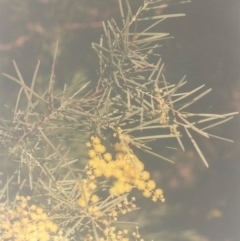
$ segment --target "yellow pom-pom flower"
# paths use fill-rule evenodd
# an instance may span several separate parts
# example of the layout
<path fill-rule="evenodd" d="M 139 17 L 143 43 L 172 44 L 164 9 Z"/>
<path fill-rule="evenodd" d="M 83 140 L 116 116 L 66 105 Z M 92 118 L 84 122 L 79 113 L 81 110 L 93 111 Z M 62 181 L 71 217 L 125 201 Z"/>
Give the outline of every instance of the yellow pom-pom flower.
<path fill-rule="evenodd" d="M 151 197 L 151 193 L 152 194 L 149 190 L 144 190 L 143 195 L 143 196 L 147 198 Z"/>
<path fill-rule="evenodd" d="M 94 146 L 94 150 L 98 153 L 102 154 L 105 153 L 106 149 L 105 146 L 101 145 L 102 144 L 98 144 Z"/>
<path fill-rule="evenodd" d="M 90 158 L 94 158 L 97 154 L 95 150 L 92 149 L 88 151 L 88 154 Z"/>
<path fill-rule="evenodd" d="M 146 181 L 147 180 L 151 177 L 150 176 L 149 172 L 145 171 L 144 170 L 141 174 L 141 178 Z"/>
<path fill-rule="evenodd" d="M 94 194 L 93 196 L 92 194 L 91 200 L 94 204 L 95 203 L 99 201 L 99 197 L 98 196 Z"/>
<path fill-rule="evenodd" d="M 104 156 L 103 156 L 106 161 L 109 162 L 112 160 L 112 155 L 109 153 L 105 153 Z"/>
<path fill-rule="evenodd" d="M 147 189 L 152 190 L 156 187 L 156 185 L 154 181 L 153 180 L 149 180 L 151 181 L 148 181 L 146 185 L 147 187 Z"/>

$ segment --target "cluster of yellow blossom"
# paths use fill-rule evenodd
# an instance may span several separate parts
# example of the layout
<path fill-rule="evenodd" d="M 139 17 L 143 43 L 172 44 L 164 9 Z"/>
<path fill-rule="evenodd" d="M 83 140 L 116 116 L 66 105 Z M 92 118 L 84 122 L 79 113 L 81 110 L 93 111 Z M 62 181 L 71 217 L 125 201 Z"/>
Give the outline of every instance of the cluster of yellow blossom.
<path fill-rule="evenodd" d="M 126 198 L 124 198 L 124 200 L 120 202 L 115 205 L 113 205 L 113 207 L 106 212 L 105 211 L 105 216 L 108 216 L 108 219 L 104 219 L 101 221 L 106 227 L 110 225 L 112 221 L 113 222 L 116 222 L 118 218 L 119 214 L 125 214 L 128 212 L 130 212 L 136 209 L 135 198 L 136 197 L 132 197 L 130 201 Z"/>
<path fill-rule="evenodd" d="M 14 208 L 0 207 L 0 241 L 47 241 L 51 240 L 58 241 L 63 241 L 68 240 L 63 238 L 63 234 L 62 231 L 58 231 L 58 227 L 54 222 L 50 221 L 46 213 L 40 207 L 33 205 L 29 206 L 27 202 L 31 199 L 28 195 L 27 197 L 21 196 L 16 196 L 17 204 Z"/>
<path fill-rule="evenodd" d="M 85 201 L 89 202 L 90 200 L 93 203 L 97 203 L 99 199 L 100 198 L 96 195 L 91 193 L 96 189 L 96 185 L 94 181 L 89 182 L 89 181 L 85 179 L 85 180 L 81 181 L 83 182 L 79 185 L 79 191 L 83 192 L 82 193 L 81 197 L 78 201 L 79 206 L 84 207 L 86 207 L 86 203 Z"/>
<path fill-rule="evenodd" d="M 159 200 L 164 201 L 163 193 L 161 189 L 156 189 L 156 185 L 154 181 L 149 179 L 151 174 L 144 170 L 144 165 L 136 156 L 126 143 L 125 144 L 122 140 L 114 145 L 116 153 L 115 159 L 114 161 L 111 153 L 106 152 L 106 148 L 101 143 L 100 139 L 97 137 L 91 137 L 91 142 L 87 142 L 87 146 L 92 148 L 88 152 L 90 159 L 88 163 L 86 172 L 89 180 L 93 180 L 99 177 L 104 177 L 112 182 L 109 192 L 112 196 L 118 196 L 123 194 L 128 193 L 135 187 L 143 192 L 143 195 L 148 198 L 152 198 L 153 202 Z"/>
<path fill-rule="evenodd" d="M 83 208 L 88 207 L 88 213 L 94 216 L 98 217 L 102 215 L 97 206 L 97 201 L 98 203 L 99 199 L 98 195 L 94 194 L 94 191 L 96 188 L 97 187 L 94 181 L 95 180 L 92 180 L 84 179 L 79 186 L 79 191 L 81 192 L 81 196 L 78 200 L 78 205 Z"/>
<path fill-rule="evenodd" d="M 119 214 L 125 214 L 137 208 L 135 203 L 134 205 L 135 197 L 131 197 L 133 198 L 129 202 L 127 198 L 124 198 L 122 201 L 116 202 L 116 205 L 112 205 L 111 204 L 112 208 L 105 208 L 108 210 L 105 210 L 104 205 L 102 205 L 98 206 L 98 203 L 99 199 L 98 195 L 92 193 L 93 189 L 90 187 L 93 186 L 93 182 L 89 182 L 86 178 L 79 186 L 79 189 L 82 193 L 81 197 L 78 200 L 78 205 L 83 208 L 87 207 L 87 210 L 90 215 L 94 217 L 103 217 L 102 219 L 97 221 L 101 221 L 104 225 L 108 225 L 112 221 L 117 221 L 117 218 Z M 108 217 L 108 219 L 104 219 L 104 217 Z"/>
<path fill-rule="evenodd" d="M 128 230 L 121 231 L 117 231 L 115 227 L 111 227 L 114 222 L 115 224 L 118 219 L 118 215 L 120 214 L 124 214 L 133 210 L 136 209 L 136 205 L 134 203 L 136 198 L 132 197 L 130 201 L 129 201 L 126 196 L 124 199 L 119 200 L 115 200 L 107 204 L 103 205 L 101 206 L 103 207 L 105 206 L 102 211 L 102 214 L 100 218 L 98 217 L 94 219 L 97 230 L 98 235 L 99 237 L 99 241 L 111 240 L 112 241 L 126 241 L 130 240 L 126 237 Z M 84 238 L 83 241 L 88 241 L 95 240 L 93 232 L 93 230 L 89 228 L 88 233 Z M 92 207 L 90 203 L 89 208 Z M 95 216 L 91 214 L 92 218 L 93 217 Z"/>

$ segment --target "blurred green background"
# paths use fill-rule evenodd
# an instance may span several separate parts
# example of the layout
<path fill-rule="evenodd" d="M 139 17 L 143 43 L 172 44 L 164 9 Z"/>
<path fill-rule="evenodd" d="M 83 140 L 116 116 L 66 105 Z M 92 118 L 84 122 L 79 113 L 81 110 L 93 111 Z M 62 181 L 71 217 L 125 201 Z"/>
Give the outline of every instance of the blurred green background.
<path fill-rule="evenodd" d="M 143 207 L 141 211 L 129 217 L 133 221 L 137 219 L 144 235 L 148 240 L 175 241 L 240 241 L 240 132 L 239 127 L 240 119 L 237 115 L 232 121 L 214 129 L 216 134 L 235 140 L 234 144 L 213 140 L 199 139 L 199 143 L 211 167 L 207 170 L 189 143 L 186 153 L 179 151 L 165 153 L 175 161 L 175 165 L 168 164 L 139 152 L 140 158 L 151 172 L 159 187 L 164 188 L 166 203 L 153 205 L 148 199 L 140 203 Z M 98 42 L 102 33 L 102 22 L 113 17 L 120 23 L 118 0 L 60 0 L 0 0 L 0 71 L 12 75 L 16 75 L 12 62 L 13 58 L 16 61 L 25 81 L 30 83 L 37 61 L 41 61 L 39 73 L 39 87 L 48 80 L 51 72 L 52 58 L 55 44 L 58 39 L 60 45 L 55 74 L 58 89 L 64 84 L 74 82 L 81 76 L 85 76 L 87 80 L 91 80 L 94 86 L 97 82 L 98 59 L 91 48 L 91 42 Z M 220 113 L 240 111 L 240 0 L 193 0 L 192 3 L 171 6 L 161 12 L 156 10 L 155 14 L 168 13 L 186 13 L 186 17 L 177 19 L 170 19 L 159 25 L 158 32 L 168 32 L 175 38 L 163 42 L 161 54 L 165 64 L 165 73 L 169 82 L 176 83 L 183 75 L 187 75 L 189 89 L 205 84 L 209 88 L 213 88 L 212 92 L 203 100 L 199 101 L 194 107 L 197 111 Z M 0 75 L 0 111 L 3 116 L 6 111 L 4 105 L 14 105 L 19 86 Z M 133 10 L 137 8 L 142 1 L 132 0 Z M 178 2 L 167 0 L 169 4 Z"/>

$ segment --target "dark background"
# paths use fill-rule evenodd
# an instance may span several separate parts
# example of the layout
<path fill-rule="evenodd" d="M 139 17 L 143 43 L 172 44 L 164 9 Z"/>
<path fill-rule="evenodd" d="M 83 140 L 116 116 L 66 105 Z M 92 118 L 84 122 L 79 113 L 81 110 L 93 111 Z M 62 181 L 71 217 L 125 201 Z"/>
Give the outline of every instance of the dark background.
<path fill-rule="evenodd" d="M 211 167 L 207 170 L 201 161 L 195 153 L 190 143 L 185 154 L 180 151 L 167 153 L 175 161 L 175 165 L 164 163 L 142 154 L 141 158 L 145 163 L 147 168 L 151 170 L 153 177 L 164 190 L 167 203 L 154 205 L 149 201 L 144 202 L 141 213 L 131 218 L 138 220 L 145 236 L 148 240 L 181 241 L 240 241 L 240 162 L 239 158 L 240 140 L 239 126 L 240 119 L 237 115 L 233 120 L 221 126 L 215 127 L 215 133 L 235 141 L 234 144 L 214 140 L 200 139 L 200 145 Z M 101 22 L 113 17 L 119 18 L 118 2 L 114 0 L 83 0 L 77 1 L 37 0 L 9 1 L 0 0 L 0 70 L 11 75 L 15 75 L 12 59 L 16 61 L 26 82 L 30 83 L 38 58 L 41 62 L 39 74 L 44 84 L 50 74 L 53 51 L 57 38 L 60 42 L 60 53 L 57 60 L 56 77 L 59 86 L 66 82 L 70 83 L 82 75 L 95 82 L 97 78 L 96 71 L 98 67 L 98 60 L 91 48 L 91 42 L 99 42 L 99 38 L 102 33 Z M 200 112 L 226 113 L 240 110 L 240 2 L 236 0 L 193 0 L 192 3 L 171 6 L 162 13 L 186 13 L 186 17 L 170 19 L 159 25 L 159 32 L 169 32 L 175 39 L 165 41 L 161 53 L 165 64 L 167 80 L 175 83 L 186 74 L 189 88 L 195 88 L 203 84 L 208 88 L 213 88 L 212 92 L 204 99 L 195 105 L 196 110 Z M 18 87 L 4 77 L 0 75 L 0 110 L 3 115 L 5 111 L 4 104 L 13 105 Z M 137 8 L 139 1 L 132 0 L 133 8 Z"/>

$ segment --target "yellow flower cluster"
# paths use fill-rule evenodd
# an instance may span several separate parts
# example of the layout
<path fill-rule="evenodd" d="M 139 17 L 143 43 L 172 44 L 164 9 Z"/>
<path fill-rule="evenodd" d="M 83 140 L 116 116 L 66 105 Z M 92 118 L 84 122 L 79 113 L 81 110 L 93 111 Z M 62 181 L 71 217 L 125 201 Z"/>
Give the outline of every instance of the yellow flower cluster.
<path fill-rule="evenodd" d="M 13 208 L 9 208 L 3 207 L 0 210 L 0 241 L 47 241 L 51 240 L 58 241 L 63 241 L 68 240 L 63 238 L 61 231 L 58 231 L 58 227 L 54 222 L 50 221 L 47 215 L 43 210 L 43 209 L 37 206 L 33 205 L 29 206 L 28 201 L 32 198 L 28 197 L 18 196 L 16 198 L 17 202 L 17 206 Z"/>
<path fill-rule="evenodd" d="M 131 201 L 130 201 L 126 198 L 120 202 L 119 201 L 116 205 L 112 205 L 112 208 L 105 210 L 100 204 L 100 208 L 98 205 L 99 198 L 98 195 L 92 193 L 91 191 L 92 191 L 90 187 L 96 185 L 92 183 L 94 182 L 89 182 L 85 179 L 82 184 L 79 185 L 79 189 L 82 193 L 82 194 L 78 201 L 78 205 L 83 208 L 88 207 L 87 210 L 90 215 L 97 218 L 102 217 L 102 220 L 98 219 L 98 221 L 103 223 L 104 225 L 108 225 L 113 221 L 117 221 L 119 214 L 125 214 L 137 208 L 134 202 L 136 197 L 132 197 Z"/>
<path fill-rule="evenodd" d="M 104 207 L 102 211 L 102 216 L 100 217 L 94 218 L 96 227 L 98 230 L 99 241 L 103 241 L 107 240 L 112 241 L 129 241 L 129 240 L 126 235 L 128 234 L 128 230 L 121 231 L 117 231 L 115 227 L 111 226 L 114 225 L 112 224 L 117 222 L 119 214 L 124 214 L 133 210 L 137 208 L 136 207 L 135 203 L 134 205 L 135 199 L 133 196 L 130 201 L 126 198 L 123 199 L 119 201 L 120 200 L 114 200 L 115 203 L 111 202 L 108 206 L 106 202 L 105 205 L 101 205 L 96 209 Z M 93 230 L 89 228 L 87 235 L 82 239 L 85 241 L 97 240 L 94 237 Z M 93 216 L 91 213 L 89 215 Z M 91 207 L 90 205 L 89 208 Z"/>
<path fill-rule="evenodd" d="M 81 181 L 78 188 L 81 194 L 80 198 L 78 200 L 78 205 L 94 219 L 97 231 L 98 229 L 99 241 L 109 240 L 112 241 L 127 241 L 131 240 L 125 229 L 125 231 L 117 230 L 112 225 L 117 222 L 120 214 L 125 214 L 135 209 L 136 209 L 135 200 L 134 196 L 129 202 L 127 198 L 121 199 L 120 195 L 130 193 L 133 188 L 136 188 L 141 191 L 145 197 L 150 198 L 154 201 L 160 200 L 164 201 L 163 193 L 161 189 L 156 189 L 156 185 L 154 181 L 150 179 L 150 173 L 144 170 L 144 165 L 136 156 L 130 148 L 128 144 L 132 142 L 131 138 L 123 134 L 119 127 L 117 134 L 120 140 L 121 141 L 114 145 L 115 151 L 115 156 L 106 151 L 106 147 L 101 142 L 100 138 L 96 137 L 91 137 L 91 141 L 86 144 L 90 149 L 88 153 L 90 159 L 85 169 L 86 178 Z M 109 202 L 105 201 L 101 201 L 98 195 L 101 190 L 97 189 L 97 185 L 104 186 L 115 199 Z M 84 241 L 88 241 L 95 240 L 95 236 L 90 228 L 88 234 L 85 236 Z M 137 229 L 136 231 L 131 234 L 135 241 L 143 241 L 140 236 Z"/>
<path fill-rule="evenodd" d="M 95 180 L 85 179 L 79 186 L 79 191 L 81 192 L 81 196 L 78 200 L 78 205 L 83 208 L 88 207 L 88 212 L 93 216 L 100 217 L 102 214 L 97 207 L 97 205 L 96 205 L 99 200 L 99 199 L 98 195 L 94 194 L 94 191 L 96 188 L 97 187 L 94 181 Z"/>
<path fill-rule="evenodd" d="M 140 227 L 136 226 L 136 232 L 133 232 L 132 234 L 136 241 L 140 240 L 138 241 L 144 241 L 141 237 L 139 233 L 139 228 Z"/>
<path fill-rule="evenodd" d="M 111 226 L 107 228 L 104 231 L 104 235 L 106 238 L 101 238 L 98 240 L 102 241 L 106 240 L 107 239 L 107 240 L 120 241 L 128 241 L 129 239 L 125 237 L 128 233 L 128 230 L 126 229 L 122 231 L 121 230 L 117 231 L 116 228 L 116 227 Z"/>
<path fill-rule="evenodd" d="M 116 222 L 118 219 L 119 214 L 127 214 L 125 213 L 130 212 L 136 209 L 135 198 L 136 197 L 132 197 L 130 201 L 126 198 L 122 201 L 115 205 L 108 211 L 105 212 L 105 216 L 108 216 L 108 219 L 103 219 L 102 223 L 107 227 L 112 223 L 110 222 Z"/>
<path fill-rule="evenodd" d="M 116 153 L 115 160 L 113 160 L 111 153 L 106 152 L 106 148 L 101 144 L 101 140 L 97 137 L 91 137 L 91 142 L 87 143 L 87 146 L 92 148 L 88 152 L 90 159 L 88 163 L 87 168 L 88 179 L 92 180 L 99 177 L 104 177 L 112 182 L 109 192 L 112 196 L 118 196 L 123 194 L 128 193 L 135 187 L 141 191 L 142 191 L 144 196 L 148 198 L 152 198 L 153 202 L 159 200 L 164 201 L 163 193 L 161 189 L 155 189 L 156 185 L 154 181 L 149 179 L 151 174 L 144 170 L 144 164 L 140 161 L 129 147 L 126 142 L 124 143 L 123 141 L 115 144 L 115 149 Z"/>

